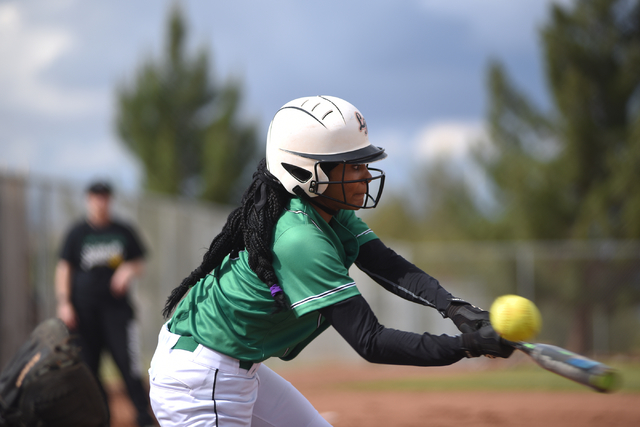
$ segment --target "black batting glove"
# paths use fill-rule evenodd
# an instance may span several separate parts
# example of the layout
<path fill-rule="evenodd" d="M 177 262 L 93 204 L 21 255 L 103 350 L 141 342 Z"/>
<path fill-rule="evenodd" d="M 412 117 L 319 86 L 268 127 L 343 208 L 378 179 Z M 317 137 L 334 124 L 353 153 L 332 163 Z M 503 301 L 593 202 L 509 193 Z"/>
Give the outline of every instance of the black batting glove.
<path fill-rule="evenodd" d="M 462 344 L 462 348 L 465 352 L 467 357 L 478 357 L 482 355 L 490 357 L 495 357 L 506 358 L 510 357 L 515 348 L 505 340 L 500 337 L 490 324 L 487 324 L 476 331 L 469 333 L 463 333 L 461 336 Z"/>
<path fill-rule="evenodd" d="M 451 302 L 446 311 L 446 316 L 450 318 L 461 332 L 468 333 L 478 330 L 485 325 L 490 323 L 489 313 L 462 300 L 456 301 L 455 300 Z"/>

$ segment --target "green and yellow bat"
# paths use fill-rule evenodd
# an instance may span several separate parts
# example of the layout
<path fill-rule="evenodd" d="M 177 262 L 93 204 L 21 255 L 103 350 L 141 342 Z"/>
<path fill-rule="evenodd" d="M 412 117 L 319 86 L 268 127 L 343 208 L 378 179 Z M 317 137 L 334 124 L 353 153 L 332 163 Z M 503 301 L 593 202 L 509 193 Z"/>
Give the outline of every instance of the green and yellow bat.
<path fill-rule="evenodd" d="M 547 370 L 589 387 L 599 392 L 605 393 L 615 391 L 621 384 L 621 378 L 619 373 L 614 369 L 600 362 L 593 360 L 559 347 L 547 344 L 520 342 L 510 342 L 515 348 L 523 352 L 533 359 L 538 365 Z"/>

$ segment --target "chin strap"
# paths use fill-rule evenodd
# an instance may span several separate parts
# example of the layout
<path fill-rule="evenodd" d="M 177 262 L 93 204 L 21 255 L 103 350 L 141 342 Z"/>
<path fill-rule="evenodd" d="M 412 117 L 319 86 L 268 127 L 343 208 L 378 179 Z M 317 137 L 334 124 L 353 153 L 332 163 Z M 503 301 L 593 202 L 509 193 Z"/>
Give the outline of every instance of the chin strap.
<path fill-rule="evenodd" d="M 339 210 L 334 210 L 329 208 L 315 200 L 312 197 L 308 196 L 300 186 L 293 187 L 293 192 L 300 198 L 307 201 L 316 207 L 317 207 L 329 215 L 334 216 L 338 214 Z"/>

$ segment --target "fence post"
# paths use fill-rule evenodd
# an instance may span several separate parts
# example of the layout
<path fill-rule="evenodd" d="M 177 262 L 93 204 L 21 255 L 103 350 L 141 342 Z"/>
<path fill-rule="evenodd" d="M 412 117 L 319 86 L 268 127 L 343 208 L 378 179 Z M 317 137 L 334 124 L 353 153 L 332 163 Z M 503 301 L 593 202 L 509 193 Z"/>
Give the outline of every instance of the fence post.
<path fill-rule="evenodd" d="M 29 282 L 28 265 L 28 239 L 26 201 L 26 184 L 24 178 L 12 176 L 0 176 L 0 351 L 0 370 L 6 365 L 27 338 L 35 326 L 36 316 Z"/>
<path fill-rule="evenodd" d="M 517 246 L 516 255 L 517 285 L 517 291 L 519 295 L 529 299 L 535 302 L 535 255 L 531 244 L 524 244 L 522 243 Z"/>

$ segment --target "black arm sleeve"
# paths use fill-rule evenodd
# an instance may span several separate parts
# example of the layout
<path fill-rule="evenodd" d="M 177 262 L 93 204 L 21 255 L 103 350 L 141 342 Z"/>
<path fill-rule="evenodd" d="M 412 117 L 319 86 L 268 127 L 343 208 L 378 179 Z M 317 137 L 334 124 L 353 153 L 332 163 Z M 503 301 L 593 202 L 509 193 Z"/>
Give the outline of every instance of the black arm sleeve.
<path fill-rule="evenodd" d="M 378 238 L 361 245 L 358 257 L 355 262 L 358 268 L 387 290 L 407 300 L 424 305 L 434 307 L 446 318 L 446 310 L 452 300 L 459 300 L 454 297 L 441 286 L 438 281 L 384 245 Z"/>
<path fill-rule="evenodd" d="M 361 296 L 356 296 L 324 308 L 319 311 L 358 354 L 371 363 L 423 366 L 442 366 L 451 364 L 456 362 L 465 356 L 460 336 L 421 334 L 386 328 L 380 324 L 365 299 Z"/>

